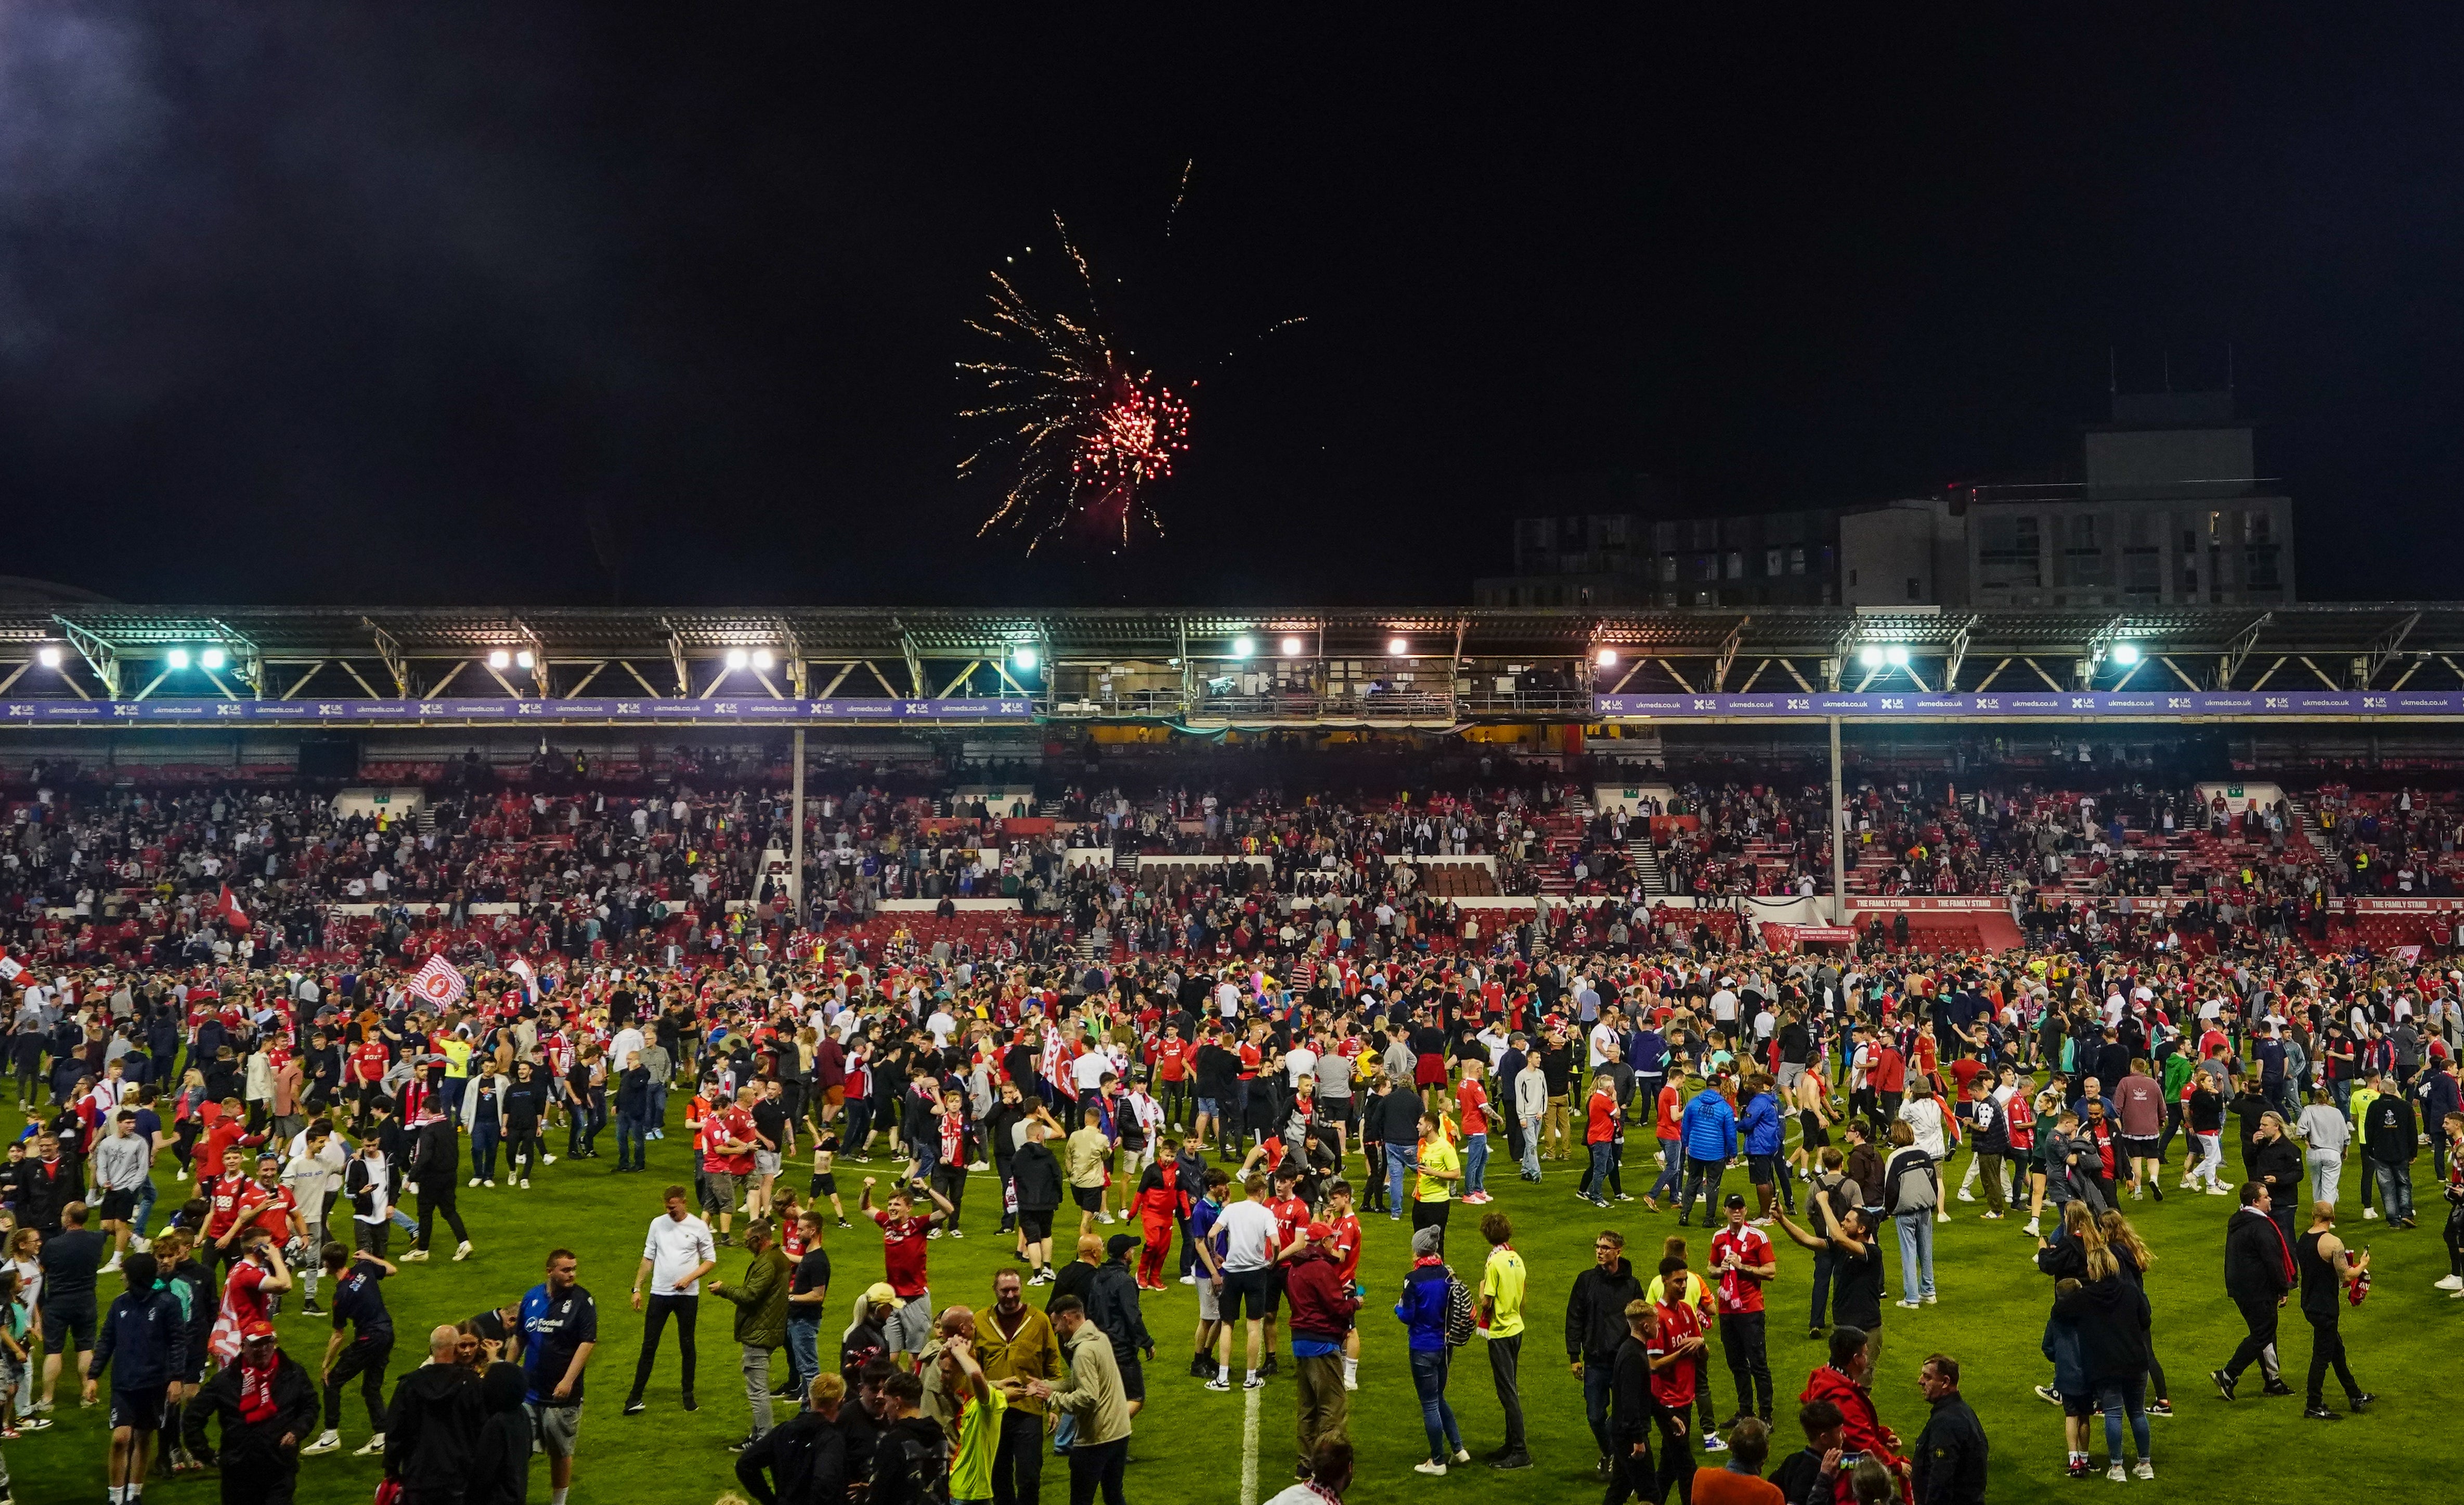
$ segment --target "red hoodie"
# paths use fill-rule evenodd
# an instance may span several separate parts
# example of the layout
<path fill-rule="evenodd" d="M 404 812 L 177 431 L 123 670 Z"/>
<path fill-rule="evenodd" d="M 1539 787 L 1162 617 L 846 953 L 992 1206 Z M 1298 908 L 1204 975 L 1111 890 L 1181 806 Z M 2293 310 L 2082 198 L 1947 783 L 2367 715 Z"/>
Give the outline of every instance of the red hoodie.
<path fill-rule="evenodd" d="M 1862 1452 L 1897 1473 L 1903 1462 L 1894 1450 L 1897 1438 L 1882 1428 L 1868 1394 L 1838 1370 L 1826 1364 L 1812 1371 L 1800 1399 L 1800 1405 L 1819 1399 L 1830 1401 L 1839 1408 L 1844 1420 L 1841 1450 L 1847 1452 Z M 1854 1505 L 1853 1470 L 1842 1468 L 1835 1476 L 1835 1499 L 1838 1505 Z"/>

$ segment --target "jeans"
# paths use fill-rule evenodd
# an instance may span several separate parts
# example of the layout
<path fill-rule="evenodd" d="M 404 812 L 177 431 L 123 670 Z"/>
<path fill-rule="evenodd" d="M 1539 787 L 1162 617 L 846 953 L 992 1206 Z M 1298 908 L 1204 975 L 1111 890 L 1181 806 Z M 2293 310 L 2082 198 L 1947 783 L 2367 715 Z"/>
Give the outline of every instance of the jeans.
<path fill-rule="evenodd" d="M 1651 1201 L 1675 1200 L 1682 1190 L 1683 1163 L 1678 1140 L 1659 1140 L 1658 1143 L 1662 1168 L 1648 1195 Z"/>
<path fill-rule="evenodd" d="M 500 1135 L 497 1123 L 491 1119 L 473 1124 L 470 1134 L 470 1145 L 473 1176 L 484 1181 L 494 1182 Z"/>
<path fill-rule="evenodd" d="M 1070 1491 L 1071 1505 L 1091 1505 L 1100 1488 L 1106 1505 L 1126 1505 L 1122 1483 L 1129 1438 L 1125 1436 L 1101 1445 L 1079 1443 L 1069 1452 Z"/>
<path fill-rule="evenodd" d="M 649 1085 L 649 1101 L 645 1118 L 648 1129 L 655 1135 L 663 1129 L 670 1091 L 668 1084 L 654 1082 Z"/>
<path fill-rule="evenodd" d="M 802 1393 L 818 1374 L 818 1339 L 820 1317 L 790 1317 L 786 1331 L 787 1348 L 791 1369 L 798 1390 Z"/>
<path fill-rule="evenodd" d="M 1522 1334 L 1509 1337 L 1489 1339 L 1487 1344 L 1492 1377 L 1506 1426 L 1505 1448 L 1511 1453 L 1523 1452 L 1526 1447 L 1525 1424 L 1519 1387 L 1519 1361 Z"/>
<path fill-rule="evenodd" d="M 156 1204 L 158 1193 L 149 1177 L 137 1190 L 130 1225 L 137 1238 L 145 1238 L 152 1209 Z"/>
<path fill-rule="evenodd" d="M 1526 1175 L 1536 1178 L 1542 1174 L 1539 1153 L 1541 1116 L 1523 1116 L 1522 1120 L 1524 1142 L 1521 1168 Z"/>
<path fill-rule="evenodd" d="M 2308 1172 L 2311 1200 L 2336 1203 L 2342 1164 L 2342 1152 L 2313 1149 L 2305 1153 L 2305 1164 Z"/>
<path fill-rule="evenodd" d="M 1607 1457 L 1619 1450 L 1613 1449 L 1609 1428 L 1610 1408 L 1614 1388 L 1614 1361 L 1594 1362 L 1585 1361 L 1582 1376 L 1587 1421 L 1602 1455 Z"/>
<path fill-rule="evenodd" d="M 1485 1190 L 1485 1174 L 1489 1156 L 1489 1148 L 1486 1134 L 1470 1134 L 1463 1140 L 1462 1166 L 1463 1179 L 1460 1188 L 1461 1194 L 1465 1195 Z"/>
<path fill-rule="evenodd" d="M 2377 1185 L 2382 1215 L 2391 1221 L 2412 1219 L 2413 1211 L 2409 1163 L 2391 1163 L 2373 1160 L 2368 1162 Z"/>
<path fill-rule="evenodd" d="M 1601 1141 L 1589 1145 L 1590 1159 L 1580 1188 L 1582 1195 L 1603 1198 L 1607 1195 L 1610 1171 L 1614 1162 L 1615 1146 L 1613 1141 Z"/>
<path fill-rule="evenodd" d="M 1406 1197 L 1407 1177 L 1415 1166 L 1417 1158 L 1416 1146 L 1390 1143 L 1385 1146 L 1390 1198 L 1390 1219 L 1399 1221 Z"/>
<path fill-rule="evenodd" d="M 619 1169 L 647 1165 L 648 1122 L 639 1116 L 619 1112 L 616 1122 L 619 1150 Z"/>
<path fill-rule="evenodd" d="M 1042 1418 L 1016 1406 L 1003 1410 L 993 1471 L 993 1497 L 997 1505 L 1040 1505 L 1040 1484 L 1045 1453 L 1045 1436 Z"/>
<path fill-rule="evenodd" d="M 1935 1294 L 1933 1251 L 1934 1208 L 1925 1207 L 1894 1214 L 1901 1252 L 1903 1299 L 1911 1302 Z"/>
<path fill-rule="evenodd" d="M 1702 1160 L 1687 1156 L 1686 1161 L 1686 1177 L 1679 1209 L 1681 1226 L 1687 1226 L 1697 1192 L 1706 1193 L 1706 1227 L 1721 1222 L 1721 1183 L 1727 1166 L 1724 1160 Z"/>
<path fill-rule="evenodd" d="M 2126 1412 L 2137 1457 L 2144 1462 L 2151 1459 L 2148 1419 L 2144 1409 L 2145 1375 L 2125 1380 L 2106 1380 L 2095 1385 L 2098 1403 L 2103 1413 L 2107 1446 L 2106 1456 L 2109 1463 L 2117 1466 L 2122 1462 L 2123 1416 Z"/>
<path fill-rule="evenodd" d="M 751 1413 L 751 1436 L 757 1440 L 772 1428 L 772 1414 L 769 1349 L 745 1343 L 741 1348 L 740 1365 Z"/>
<path fill-rule="evenodd" d="M 1410 1356 L 1410 1367 L 1429 1443 L 1429 1459 L 1438 1463 L 1450 1463 L 1455 1452 L 1463 1450 L 1456 1418 L 1444 1395 L 1452 1351 L 1442 1348 L 1432 1351 L 1414 1350 Z"/>

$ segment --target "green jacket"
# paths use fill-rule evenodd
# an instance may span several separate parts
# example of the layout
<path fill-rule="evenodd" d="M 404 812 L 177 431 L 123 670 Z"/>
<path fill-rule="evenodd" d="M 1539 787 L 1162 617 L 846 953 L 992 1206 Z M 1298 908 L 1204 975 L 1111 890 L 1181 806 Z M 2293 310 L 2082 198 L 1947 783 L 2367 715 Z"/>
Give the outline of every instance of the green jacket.
<path fill-rule="evenodd" d="M 737 1305 L 733 1335 L 742 1346 L 773 1350 L 785 1346 L 792 1266 L 775 1242 L 754 1256 L 741 1282 L 714 1286 L 715 1293 Z"/>

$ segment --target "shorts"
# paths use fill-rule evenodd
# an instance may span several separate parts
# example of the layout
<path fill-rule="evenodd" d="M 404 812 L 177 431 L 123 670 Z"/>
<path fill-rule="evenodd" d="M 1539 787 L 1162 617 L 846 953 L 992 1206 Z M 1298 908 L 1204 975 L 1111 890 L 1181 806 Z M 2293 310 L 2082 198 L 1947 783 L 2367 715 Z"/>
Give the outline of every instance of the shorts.
<path fill-rule="evenodd" d="M 776 1177 L 781 1170 L 781 1158 L 779 1152 L 756 1149 L 754 1157 L 755 1161 L 754 1175 L 759 1178 Z"/>
<path fill-rule="evenodd" d="M 167 1385 L 159 1384 L 136 1390 L 112 1389 L 110 1397 L 109 1426 L 115 1428 L 129 1428 L 142 1431 L 161 1430 L 165 1410 Z"/>
<path fill-rule="evenodd" d="M 1199 1309 L 1199 1321 L 1212 1322 L 1220 1320 L 1220 1302 L 1213 1281 L 1205 1276 L 1201 1269 L 1199 1279 L 1196 1282 Z"/>
<path fill-rule="evenodd" d="M 833 1172 L 823 1172 L 812 1176 L 807 1195 L 813 1197 L 835 1196 L 840 1193 Z"/>
<path fill-rule="evenodd" d="M 1142 1402 L 1146 1397 L 1143 1376 L 1142 1361 L 1134 1352 L 1127 1357 L 1116 1357 L 1116 1365 L 1118 1369 L 1124 1401 L 1133 1403 Z"/>
<path fill-rule="evenodd" d="M 1221 1117 L 1217 1099 L 1211 1096 L 1199 1096 L 1196 1100 L 1196 1112 L 1213 1118 Z"/>
<path fill-rule="evenodd" d="M 929 1290 L 904 1300 L 904 1304 L 888 1317 L 883 1324 L 885 1342 L 890 1353 L 921 1353 L 932 1336 L 933 1315 Z"/>
<path fill-rule="evenodd" d="M 1262 1320 L 1272 1314 L 1274 1294 L 1271 1268 L 1262 1267 L 1252 1270 L 1224 1273 L 1221 1304 L 1224 1317 Z"/>
<path fill-rule="evenodd" d="M 1087 1212 L 1102 1212 L 1104 1206 L 1104 1187 L 1072 1186 L 1073 1202 Z"/>
<path fill-rule="evenodd" d="M 1443 1086 L 1446 1080 L 1446 1070 L 1443 1055 L 1432 1053 L 1419 1055 L 1417 1060 L 1415 1081 L 1418 1087 Z"/>
<path fill-rule="evenodd" d="M 1051 1238 L 1053 1213 L 1052 1209 L 1022 1209 L 1017 1213 L 1020 1235 L 1028 1243 L 1049 1242 Z"/>
<path fill-rule="evenodd" d="M 0 1350 L 0 1398 L 22 1392 L 27 1377 L 27 1362 Z"/>
<path fill-rule="evenodd" d="M 699 1177 L 702 1206 L 706 1211 L 724 1214 L 732 1213 L 740 1199 L 743 1179 L 729 1172 L 704 1170 Z"/>
<path fill-rule="evenodd" d="M 98 1209 L 98 1217 L 103 1222 L 128 1222 L 134 1217 L 136 1195 L 133 1190 L 108 1190 L 102 1193 Z"/>
<path fill-rule="evenodd" d="M 533 1420 L 535 1434 L 535 1450 L 543 1450 L 552 1457 L 571 1457 L 575 1455 L 578 1437 L 581 1404 L 556 1405 L 525 1402 L 525 1405 Z"/>
<path fill-rule="evenodd" d="M 50 1354 L 87 1353 L 94 1349 L 98 1324 L 96 1308 L 91 1300 L 75 1306 L 55 1306 L 46 1303 L 42 1306 L 41 1322 L 44 1346 Z M 69 1341 L 73 1334 L 75 1338 L 74 1345 Z"/>
<path fill-rule="evenodd" d="M 2061 1397 L 2065 1416 L 2084 1421 L 2093 1418 L 2097 1412 L 2097 1405 L 2093 1389 L 2075 1395 L 2065 1394 Z"/>
<path fill-rule="evenodd" d="M 833 1085 L 824 1091 L 824 1101 L 828 1111 L 834 1114 L 843 1107 L 845 1100 L 845 1089 L 843 1085 Z"/>
<path fill-rule="evenodd" d="M 2154 1137 L 2123 1137 L 2120 1141 L 2124 1155 L 2130 1159 L 2160 1159 L 2161 1139 Z"/>
<path fill-rule="evenodd" d="M 1822 1125 L 1818 1116 L 1813 1109 L 1800 1110 L 1801 1146 L 1808 1150 L 1816 1150 L 1830 1146 L 1831 1142 L 1827 1128 Z"/>
<path fill-rule="evenodd" d="M 1748 1154 L 1749 1184 L 1758 1186 L 1767 1186 L 1772 1184 L 1774 1179 L 1774 1156 L 1767 1154 Z"/>

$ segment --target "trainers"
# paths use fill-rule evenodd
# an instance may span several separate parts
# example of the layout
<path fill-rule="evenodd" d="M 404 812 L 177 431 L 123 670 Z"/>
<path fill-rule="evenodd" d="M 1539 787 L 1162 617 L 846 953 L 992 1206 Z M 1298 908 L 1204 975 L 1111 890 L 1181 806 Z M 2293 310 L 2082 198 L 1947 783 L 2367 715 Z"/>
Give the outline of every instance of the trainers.
<path fill-rule="evenodd" d="M 2093 1469 L 2084 1459 L 2072 1460 L 2066 1467 L 2066 1475 L 2073 1479 L 2085 1479 L 2093 1477 Z"/>
<path fill-rule="evenodd" d="M 1938 1304 L 1938 1293 L 1929 1291 L 1923 1295 L 1923 1304 L 1929 1306 Z"/>
<path fill-rule="evenodd" d="M 1527 1451 L 1517 1450 L 1494 1461 L 1489 1464 L 1492 1470 L 1502 1472 L 1519 1471 L 1532 1467 L 1532 1461 Z"/>
<path fill-rule="evenodd" d="M 530 1189 L 531 1185 L 531 1181 L 526 1177 L 520 1180 L 518 1184 L 521 1189 Z"/>
<path fill-rule="evenodd" d="M 2268 1382 L 2263 1387 L 2261 1393 L 2262 1397 L 2277 1397 L 2288 1396 L 2295 1393 L 2292 1387 L 2281 1380 L 2280 1376 Z"/>
<path fill-rule="evenodd" d="M 2034 1387 L 2034 1393 L 2042 1401 L 2058 1406 L 2063 1404 L 2063 1397 L 2051 1386 L 2046 1384 L 2038 1384 Z"/>
<path fill-rule="evenodd" d="M 2363 1216 L 2365 1221 L 2375 1220 L 2379 1215 L 2374 1207 L 2365 1206 L 2364 1209 Z"/>
<path fill-rule="evenodd" d="M 1416 1472 L 1435 1476 L 1443 1476 L 1447 1472 L 1447 1465 L 1434 1460 L 1424 1460 L 1414 1466 Z"/>
<path fill-rule="evenodd" d="M 481 1179 L 473 1175 L 468 1182 L 468 1186 L 473 1188 L 479 1187 L 481 1184 Z"/>
<path fill-rule="evenodd" d="M 2374 1393 L 2366 1391 L 2348 1397 L 2348 1407 L 2356 1412 L 2365 1409 L 2377 1399 Z"/>
<path fill-rule="evenodd" d="M 2024 1231 L 2031 1236 L 2042 1236 L 2038 1220 L 2032 1218 L 2025 1226 Z"/>
<path fill-rule="evenodd" d="M 2210 1377 L 2218 1389 L 2222 1398 L 2229 1402 L 2234 1400 L 2238 1379 L 2220 1369 L 2211 1372 Z"/>
<path fill-rule="evenodd" d="M 2116 1460 L 2110 1467 L 2106 1472 L 2106 1477 L 2110 1480 L 2116 1482 L 2127 1482 L 2127 1472 L 2123 1464 Z"/>
<path fill-rule="evenodd" d="M 636 1397 L 627 1400 L 622 1408 L 622 1415 L 631 1416 L 645 1413 L 648 1409 L 646 1402 L 640 1398 Z"/>
<path fill-rule="evenodd" d="M 1728 1444 L 1714 1431 L 1706 1429 L 1703 1436 L 1703 1449 L 1705 1453 L 1721 1452 L 1728 1450 Z"/>
<path fill-rule="evenodd" d="M 1226 1392 L 1232 1388 L 1229 1381 L 1220 1375 L 1208 1381 L 1203 1387 L 1209 1391 Z"/>
<path fill-rule="evenodd" d="M 2234 1194 L 2221 1185 L 2211 1185 L 2207 1188 L 2207 1194 L 2212 1196 L 2229 1196 Z"/>
<path fill-rule="evenodd" d="M 552 1154 L 544 1154 L 541 1158 L 541 1162 L 546 1165 L 551 1165 L 557 1162 L 558 1158 Z"/>
<path fill-rule="evenodd" d="M 314 1295 L 304 1298 L 301 1314 L 305 1316 L 325 1316 L 324 1310 Z"/>
<path fill-rule="evenodd" d="M 458 1243 L 455 1252 L 452 1257 L 453 1262 L 459 1262 L 468 1258 L 473 1250 L 473 1247 L 469 1240 L 464 1240 Z"/>
<path fill-rule="evenodd" d="M 2152 1461 L 2142 1457 L 2132 1471 L 2133 1476 L 2141 1480 L 2152 1480 L 2155 1476 Z"/>
<path fill-rule="evenodd" d="M 2339 1421 L 2343 1419 L 2341 1414 L 2322 1405 L 2306 1406 L 2302 1413 L 2305 1419 L 2323 1421 Z"/>
<path fill-rule="evenodd" d="M 493 1189 L 496 1184 L 493 1178 L 482 1180 L 481 1184 L 484 1188 Z"/>
<path fill-rule="evenodd" d="M 2433 1289 L 2444 1291 L 2455 1291 L 2464 1288 L 2464 1276 L 2451 1274 L 2433 1283 Z"/>
<path fill-rule="evenodd" d="M 55 1424 L 50 1420 L 39 1417 L 25 1417 L 16 1422 L 16 1429 L 28 1432 L 33 1432 L 51 1428 Z"/>
<path fill-rule="evenodd" d="M 964 1238 L 963 1230 L 955 1228 L 948 1229 L 948 1233 L 951 1238 Z"/>
<path fill-rule="evenodd" d="M 2145 1414 L 2151 1417 L 2171 1417 L 2174 1413 L 2169 1399 L 2159 1399 L 2145 1406 Z"/>
<path fill-rule="evenodd" d="M 382 1455 L 385 1451 L 385 1437 L 382 1432 L 372 1436 L 370 1440 L 361 1448 L 354 1450 L 353 1456 L 365 1457 Z"/>
<path fill-rule="evenodd" d="M 415 1249 L 403 1254 L 402 1258 L 404 1263 L 418 1262 L 427 1262 L 429 1257 L 429 1253 L 427 1250 Z"/>
<path fill-rule="evenodd" d="M 324 1431 L 312 1442 L 298 1450 L 302 1455 L 319 1455 L 338 1450 L 341 1442 L 338 1431 L 329 1429 Z"/>
<path fill-rule="evenodd" d="M 1976 1199 L 1972 1191 L 1964 1187 L 1957 1192 L 1957 1199 L 1963 1203 L 1973 1203 Z"/>
<path fill-rule="evenodd" d="M 1261 1389 L 1266 1384 L 1266 1379 L 1263 1372 L 1247 1375 L 1243 1383 L 1243 1389 Z"/>
<path fill-rule="evenodd" d="M 119 1254 L 115 1253 L 112 1258 L 99 1269 L 98 1273 L 107 1274 L 119 1272 L 121 1268 L 121 1258 Z"/>

